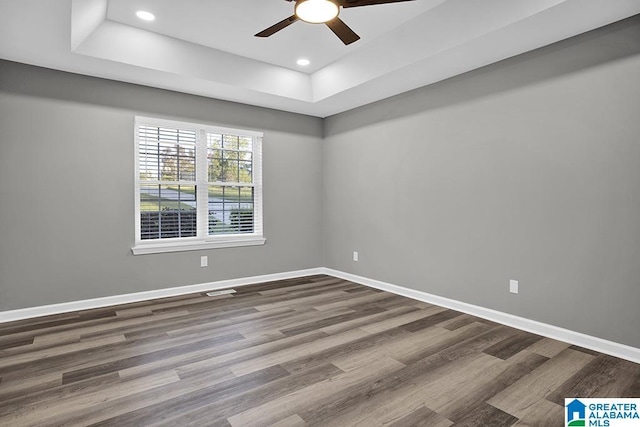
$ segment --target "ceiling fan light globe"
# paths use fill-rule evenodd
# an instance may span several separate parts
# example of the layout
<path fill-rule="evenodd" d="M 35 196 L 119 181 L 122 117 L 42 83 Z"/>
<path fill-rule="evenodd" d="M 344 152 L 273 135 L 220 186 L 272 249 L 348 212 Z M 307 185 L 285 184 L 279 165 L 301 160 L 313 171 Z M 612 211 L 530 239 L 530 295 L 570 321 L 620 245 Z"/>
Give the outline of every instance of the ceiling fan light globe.
<path fill-rule="evenodd" d="M 337 17 L 339 13 L 339 6 L 331 0 L 297 0 L 295 7 L 295 13 L 298 18 L 309 23 L 325 23 Z"/>

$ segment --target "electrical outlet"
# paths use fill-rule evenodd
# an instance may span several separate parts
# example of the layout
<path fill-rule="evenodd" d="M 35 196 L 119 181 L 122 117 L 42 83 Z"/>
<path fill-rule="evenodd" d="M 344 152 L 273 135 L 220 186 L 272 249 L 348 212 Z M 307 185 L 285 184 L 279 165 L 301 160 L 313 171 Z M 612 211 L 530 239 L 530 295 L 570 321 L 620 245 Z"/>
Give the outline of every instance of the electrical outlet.
<path fill-rule="evenodd" d="M 200 265 L 200 267 L 207 267 L 208 265 L 208 256 L 201 256 Z"/>
<path fill-rule="evenodd" d="M 354 262 L 358 262 L 358 260 L 359 256 L 357 251 L 353 251 L 353 260 Z"/>
<path fill-rule="evenodd" d="M 516 280 L 510 280 L 509 285 L 509 289 L 510 293 L 517 294 L 519 293 L 519 282 Z"/>

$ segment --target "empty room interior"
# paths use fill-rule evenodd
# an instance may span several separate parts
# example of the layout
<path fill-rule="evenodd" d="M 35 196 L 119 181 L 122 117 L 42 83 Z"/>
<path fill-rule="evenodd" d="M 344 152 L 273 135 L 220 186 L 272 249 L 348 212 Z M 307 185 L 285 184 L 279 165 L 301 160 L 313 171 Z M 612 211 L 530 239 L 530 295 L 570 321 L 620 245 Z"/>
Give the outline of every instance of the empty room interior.
<path fill-rule="evenodd" d="M 630 424 L 616 424 L 582 402 L 640 398 L 640 3 L 636 0 L 243 0 L 59 0 L 0 0 L 0 426 L 443 426 L 597 426 L 640 425 L 639 411 L 620 412 Z"/>

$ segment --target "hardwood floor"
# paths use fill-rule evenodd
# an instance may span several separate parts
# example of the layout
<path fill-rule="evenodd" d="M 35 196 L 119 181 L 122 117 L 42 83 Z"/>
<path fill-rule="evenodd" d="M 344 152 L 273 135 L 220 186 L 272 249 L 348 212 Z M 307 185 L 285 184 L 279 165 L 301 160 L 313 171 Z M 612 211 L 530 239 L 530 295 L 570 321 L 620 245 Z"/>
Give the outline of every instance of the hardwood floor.
<path fill-rule="evenodd" d="M 640 397 L 640 365 L 466 315 L 327 276 L 313 276 L 237 288 L 237 294 L 214 297 L 195 294 L 0 324 L 0 426 L 63 426 L 84 425 L 125 426 L 254 426 L 273 425 L 378 426 L 563 426 L 563 397 Z"/>

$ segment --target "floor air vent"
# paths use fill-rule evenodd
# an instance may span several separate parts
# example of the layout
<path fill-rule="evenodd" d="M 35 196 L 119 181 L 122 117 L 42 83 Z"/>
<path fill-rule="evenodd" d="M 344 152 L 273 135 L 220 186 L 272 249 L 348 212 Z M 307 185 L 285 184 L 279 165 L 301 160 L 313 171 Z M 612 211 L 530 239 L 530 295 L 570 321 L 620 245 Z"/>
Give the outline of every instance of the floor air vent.
<path fill-rule="evenodd" d="M 206 293 L 207 296 L 212 296 L 210 297 L 217 296 L 228 294 L 232 294 L 237 292 L 236 291 L 235 289 L 228 289 L 226 290 L 214 291 Z"/>

